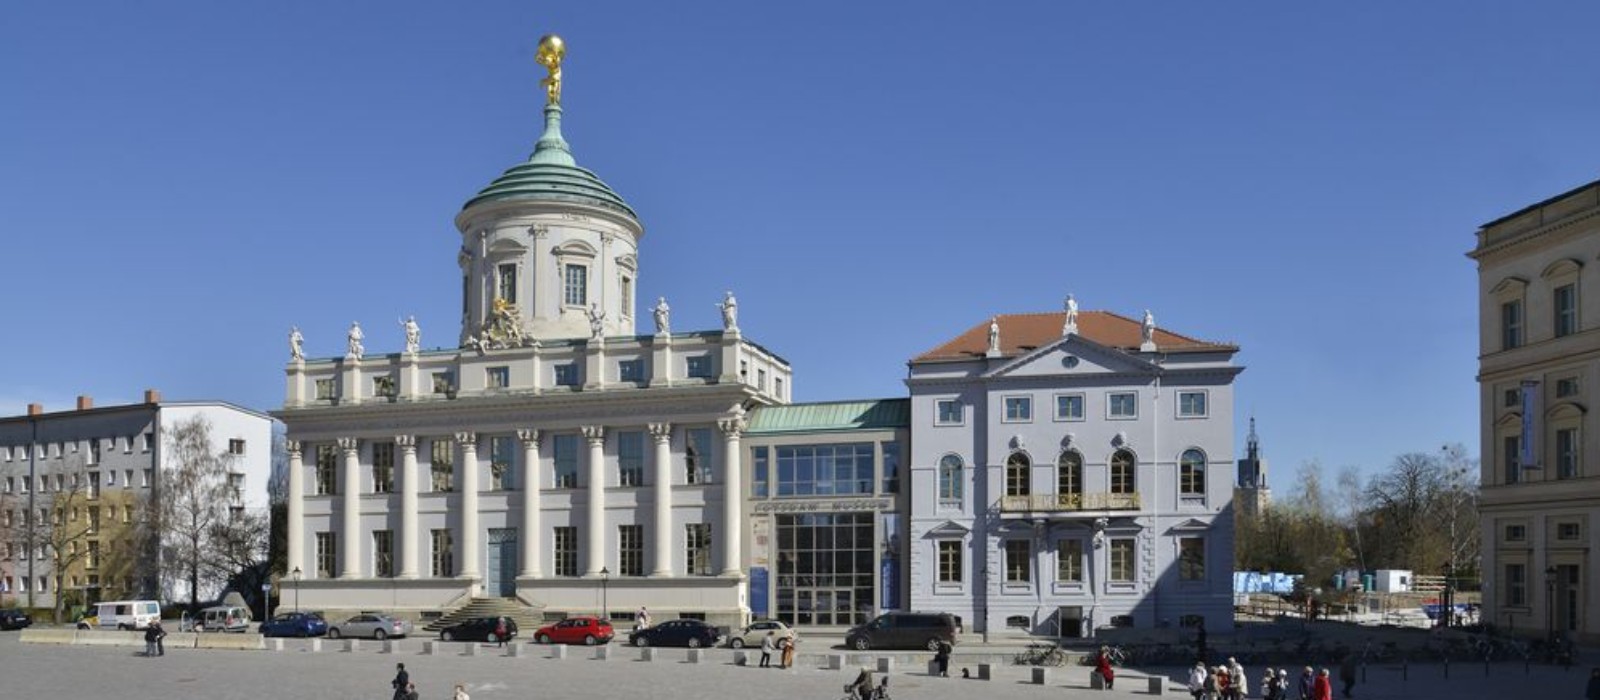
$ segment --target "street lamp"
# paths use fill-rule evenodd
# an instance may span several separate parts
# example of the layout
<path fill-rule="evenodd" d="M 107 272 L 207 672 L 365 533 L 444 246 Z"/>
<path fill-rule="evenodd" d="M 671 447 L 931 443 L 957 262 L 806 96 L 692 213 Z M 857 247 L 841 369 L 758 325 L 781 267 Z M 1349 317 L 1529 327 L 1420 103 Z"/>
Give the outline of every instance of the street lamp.
<path fill-rule="evenodd" d="M 602 577 L 602 619 L 609 620 L 608 601 L 608 582 L 610 573 L 607 567 L 602 567 L 600 573 Z"/>
<path fill-rule="evenodd" d="M 297 567 L 292 570 L 291 575 L 295 583 L 295 594 L 294 598 L 295 602 L 295 612 L 298 613 L 300 609 L 299 606 L 299 599 L 298 597 L 302 573 L 301 568 Z"/>
<path fill-rule="evenodd" d="M 1554 626 L 1554 601 L 1557 573 L 1556 567 L 1550 566 L 1545 570 L 1547 593 L 1546 599 L 1547 627 L 1547 640 L 1551 642 L 1555 641 Z"/>
<path fill-rule="evenodd" d="M 1444 578 L 1440 613 L 1441 627 L 1447 628 L 1452 626 L 1454 611 L 1453 589 L 1452 585 L 1453 567 L 1451 562 L 1447 561 L 1441 566 Z"/>

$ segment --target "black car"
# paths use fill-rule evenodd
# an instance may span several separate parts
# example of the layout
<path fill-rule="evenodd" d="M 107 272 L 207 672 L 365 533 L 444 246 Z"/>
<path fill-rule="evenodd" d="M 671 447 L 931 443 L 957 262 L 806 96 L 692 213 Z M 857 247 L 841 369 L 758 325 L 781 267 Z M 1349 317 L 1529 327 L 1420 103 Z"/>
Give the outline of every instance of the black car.
<path fill-rule="evenodd" d="M 937 652 L 940 642 L 956 643 L 962 627 L 961 618 L 948 613 L 892 612 L 881 615 L 864 625 L 851 628 L 846 634 L 846 648 L 862 651 L 877 648 L 914 648 Z"/>
<path fill-rule="evenodd" d="M 683 646 L 691 648 L 710 647 L 715 646 L 720 636 L 716 628 L 703 621 L 688 619 L 674 619 L 645 629 L 632 632 L 629 636 L 629 644 L 637 647 L 658 646 Z"/>
<path fill-rule="evenodd" d="M 33 619 L 20 609 L 7 609 L 5 610 L 0 610 L 0 630 L 11 630 L 25 628 L 31 626 Z"/>
<path fill-rule="evenodd" d="M 518 632 L 516 622 L 510 618 L 488 617 L 468 618 L 453 625 L 442 628 L 439 633 L 440 639 L 446 641 L 484 641 L 492 643 L 501 641 L 497 632 L 497 628 L 503 619 L 506 629 L 505 640 L 510 640 L 516 637 Z"/>

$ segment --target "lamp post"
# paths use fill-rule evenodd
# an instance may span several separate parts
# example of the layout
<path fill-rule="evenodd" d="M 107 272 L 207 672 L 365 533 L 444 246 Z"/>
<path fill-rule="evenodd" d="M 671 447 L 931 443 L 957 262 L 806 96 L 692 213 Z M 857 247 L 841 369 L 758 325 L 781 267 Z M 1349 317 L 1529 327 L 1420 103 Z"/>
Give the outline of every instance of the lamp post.
<path fill-rule="evenodd" d="M 294 608 L 296 613 L 300 612 L 298 595 L 299 595 L 300 582 L 302 575 L 301 568 L 297 567 L 291 571 L 292 578 L 295 583 L 295 593 L 294 597 L 295 603 Z"/>
<path fill-rule="evenodd" d="M 1556 567 L 1550 566 L 1545 570 L 1547 594 L 1546 596 L 1547 640 L 1553 642 L 1555 638 L 1554 631 L 1554 608 L 1557 571 Z"/>
<path fill-rule="evenodd" d="M 1444 578 L 1440 612 L 1440 626 L 1446 628 L 1451 627 L 1454 616 L 1454 607 L 1452 581 L 1453 571 L 1452 563 L 1448 561 L 1442 565 L 1442 571 Z"/>
<path fill-rule="evenodd" d="M 600 572 L 602 579 L 602 619 L 609 620 L 608 599 L 608 581 L 610 572 L 607 567 L 603 566 Z"/>

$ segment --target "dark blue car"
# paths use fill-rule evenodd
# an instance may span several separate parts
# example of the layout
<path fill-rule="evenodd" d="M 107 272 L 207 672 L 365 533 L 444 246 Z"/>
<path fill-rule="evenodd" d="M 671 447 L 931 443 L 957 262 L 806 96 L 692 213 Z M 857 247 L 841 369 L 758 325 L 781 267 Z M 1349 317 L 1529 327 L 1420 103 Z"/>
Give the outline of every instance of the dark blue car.
<path fill-rule="evenodd" d="M 260 633 L 266 637 L 313 637 L 326 635 L 328 628 L 327 622 L 319 616 L 312 613 L 293 612 L 280 614 L 268 621 L 263 622 L 260 626 Z"/>
<path fill-rule="evenodd" d="M 667 621 L 652 627 L 630 633 L 628 642 L 635 647 L 660 646 L 679 646 L 693 648 L 714 647 L 720 636 L 716 628 L 702 621 L 689 619 L 677 619 Z"/>

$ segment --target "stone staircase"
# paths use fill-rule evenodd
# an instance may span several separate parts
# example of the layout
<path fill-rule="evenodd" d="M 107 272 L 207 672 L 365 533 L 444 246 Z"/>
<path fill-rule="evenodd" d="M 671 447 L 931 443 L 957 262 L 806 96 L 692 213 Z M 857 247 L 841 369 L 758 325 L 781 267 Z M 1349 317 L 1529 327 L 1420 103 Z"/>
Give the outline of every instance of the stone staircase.
<path fill-rule="evenodd" d="M 463 606 L 453 609 L 441 617 L 425 625 L 422 629 L 430 633 L 436 633 L 443 628 L 469 618 L 503 616 L 512 620 L 517 624 L 519 638 L 531 639 L 534 632 L 545 624 L 542 607 L 532 607 L 524 604 L 517 598 L 478 597 Z"/>

